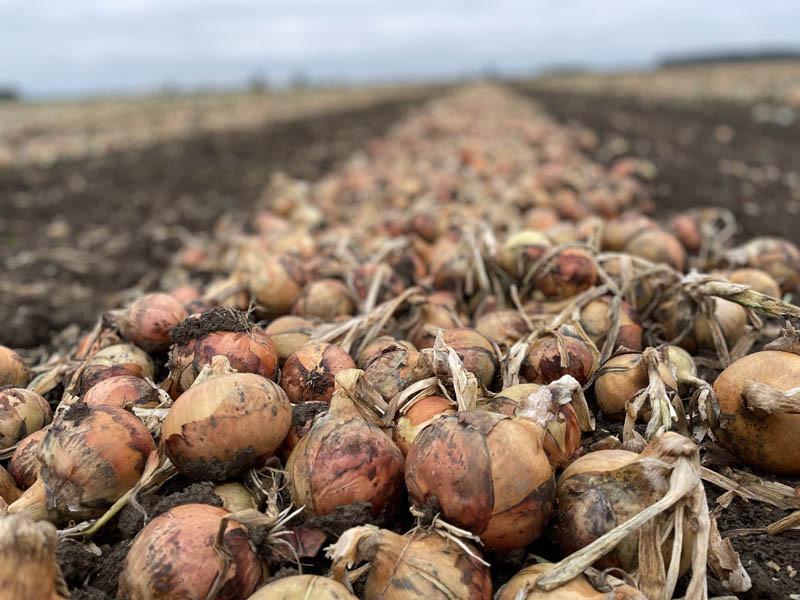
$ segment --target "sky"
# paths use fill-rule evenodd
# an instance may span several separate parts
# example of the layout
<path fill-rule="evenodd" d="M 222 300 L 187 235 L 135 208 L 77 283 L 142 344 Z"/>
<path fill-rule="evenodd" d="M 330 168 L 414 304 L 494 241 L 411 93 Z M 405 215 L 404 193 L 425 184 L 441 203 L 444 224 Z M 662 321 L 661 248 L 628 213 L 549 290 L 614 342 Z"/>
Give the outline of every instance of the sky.
<path fill-rule="evenodd" d="M 554 65 L 578 65 L 599 68 L 648 66 L 664 55 L 684 52 L 781 46 L 800 47 L 800 2 L 793 0 L 403 0 L 392 1 L 327 0 L 0 0 L 0 85 L 12 85 L 28 96 L 66 96 L 147 91 L 164 87 L 238 86 L 257 75 L 281 85 L 299 73 L 315 80 L 355 82 L 445 78 L 480 73 L 488 69 L 507 74 L 527 74 Z"/>

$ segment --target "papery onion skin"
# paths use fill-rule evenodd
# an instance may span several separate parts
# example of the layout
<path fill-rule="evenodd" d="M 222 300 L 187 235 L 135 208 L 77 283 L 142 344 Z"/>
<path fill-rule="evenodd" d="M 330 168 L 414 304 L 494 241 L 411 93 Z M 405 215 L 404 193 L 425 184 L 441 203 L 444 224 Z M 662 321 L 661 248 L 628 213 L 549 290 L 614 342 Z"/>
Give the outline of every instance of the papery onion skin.
<path fill-rule="evenodd" d="M 52 412 L 48 403 L 39 393 L 23 388 L 7 388 L 0 390 L 0 449 L 5 449 L 11 447 L 31 433 L 40 430 L 52 420 Z"/>
<path fill-rule="evenodd" d="M 594 357 L 588 346 L 582 341 L 571 336 L 563 336 L 567 355 L 567 366 L 561 366 L 561 356 L 559 352 L 557 339 L 553 336 L 539 337 L 531 343 L 520 371 L 529 383 L 547 384 L 558 379 L 564 375 L 570 375 L 583 385 L 588 382 L 594 368 Z"/>
<path fill-rule="evenodd" d="M 495 310 L 486 313 L 479 317 L 475 323 L 475 330 L 487 338 L 498 344 L 510 347 L 530 332 L 527 324 L 517 310 Z"/>
<path fill-rule="evenodd" d="M 42 441 L 39 456 L 41 464 L 39 479 L 9 508 L 11 512 L 23 512 L 42 517 L 42 509 L 46 507 L 50 519 L 64 521 L 97 517 L 137 483 L 141 476 L 148 458 L 155 449 L 155 444 L 148 430 L 139 419 L 124 409 L 105 405 L 91 409 L 81 402 L 74 404 L 53 423 Z"/>
<path fill-rule="evenodd" d="M 40 466 L 38 456 L 40 446 L 47 432 L 47 429 L 41 429 L 29 435 L 19 442 L 10 460 L 8 469 L 15 481 L 18 487 L 24 490 L 32 486 L 38 477 L 39 469 Z"/>
<path fill-rule="evenodd" d="M 118 596 L 127 600 L 173 600 L 177 598 L 204 598 L 218 573 L 221 560 L 213 544 L 222 519 L 230 513 L 222 508 L 199 504 L 187 504 L 173 508 L 149 522 L 137 536 L 126 558 L 120 579 Z M 217 600 L 245 600 L 254 592 L 262 578 L 262 566 L 243 527 L 233 522 L 228 524 L 224 537 L 225 546 L 232 558 Z"/>
<path fill-rule="evenodd" d="M 410 385 L 429 375 L 430 369 L 416 348 L 410 342 L 403 340 L 395 340 L 385 335 L 366 346 L 358 357 L 357 365 L 365 371 L 365 376 L 370 383 L 381 395 L 387 401 Z"/>
<path fill-rule="evenodd" d="M 172 328 L 189 315 L 181 302 L 169 294 L 155 293 L 143 296 L 128 307 L 119 320 L 120 332 L 123 338 L 149 352 L 157 352 L 167 350 L 171 342 L 169 333 Z"/>
<path fill-rule="evenodd" d="M 307 344 L 288 358 L 284 366 L 281 377 L 281 386 L 286 392 L 292 403 L 319 401 L 329 402 L 333 394 L 335 379 L 336 374 L 346 369 L 355 368 L 356 364 L 347 352 L 337 346 L 323 342 L 316 342 Z"/>
<path fill-rule="evenodd" d="M 299 442 L 310 430 L 317 415 L 327 411 L 329 407 L 329 402 L 306 402 L 292 405 L 292 422 L 288 433 L 281 447 L 279 454 L 284 464 L 293 449 Z"/>
<path fill-rule="evenodd" d="M 219 497 L 222 501 L 223 508 L 229 512 L 234 513 L 249 509 L 258 510 L 259 504 L 255 496 L 243 485 L 237 482 L 230 482 L 215 486 L 214 490 L 214 494 Z"/>
<path fill-rule="evenodd" d="M 14 386 L 24 386 L 30 378 L 30 373 L 22 357 L 11 349 L 4 346 L 0 346 L 0 387 L 9 385 Z"/>
<path fill-rule="evenodd" d="M 157 388 L 143 379 L 130 375 L 122 375 L 102 380 L 88 390 L 81 399 L 91 408 L 102 405 L 111 405 L 130 410 L 134 407 L 151 408 L 160 404 L 161 398 Z"/>
<path fill-rule="evenodd" d="M 686 266 L 686 252 L 683 246 L 674 235 L 659 229 L 653 229 L 644 231 L 634 237 L 626 244 L 625 251 L 631 254 L 645 259 L 657 264 L 666 264 L 678 271 L 683 272 Z"/>
<path fill-rule="evenodd" d="M 248 275 L 249 285 L 260 307 L 269 315 L 280 315 L 287 314 L 301 293 L 307 278 L 307 274 L 301 261 L 289 255 L 273 255 L 259 260 L 257 264 Z"/>
<path fill-rule="evenodd" d="M 7 504 L 12 503 L 18 499 L 22 493 L 17 486 L 15 481 L 11 474 L 4 468 L 0 464 L 0 500 L 4 501 Z"/>
<path fill-rule="evenodd" d="M 475 375 L 479 382 L 485 387 L 490 386 L 499 370 L 499 363 L 493 346 L 487 338 L 473 329 L 467 328 L 458 328 L 445 331 L 443 337 L 444 343 L 453 348 L 461 359 L 465 369 Z"/>
<path fill-rule="evenodd" d="M 448 330 L 459 327 L 456 312 L 457 303 L 453 293 L 445 291 L 440 291 L 429 295 L 426 301 L 419 307 L 420 315 L 420 320 L 418 324 L 409 334 L 409 339 L 418 350 L 433 347 L 438 329 Z"/>
<path fill-rule="evenodd" d="M 405 457 L 408 453 L 411 445 L 418 434 L 431 420 L 441 415 L 452 414 L 456 412 L 453 404 L 448 399 L 441 396 L 427 396 L 416 401 L 405 413 L 398 416 L 393 435 L 394 441 Z"/>
<path fill-rule="evenodd" d="M 254 327 L 249 331 L 212 331 L 198 338 L 175 344 L 170 353 L 169 365 L 174 381 L 176 394 L 188 390 L 204 366 L 210 365 L 214 356 L 225 356 L 234 370 L 241 373 L 253 373 L 272 380 L 276 379 L 278 371 L 278 356 L 277 351 L 269 336 L 260 327 Z"/>
<path fill-rule="evenodd" d="M 486 547 L 499 552 L 523 548 L 540 536 L 552 511 L 554 496 L 553 472 L 542 445 L 544 433 L 536 423 L 527 419 L 513 419 L 493 413 L 477 410 L 460 412 L 435 419 L 417 435 L 407 455 L 405 479 L 412 503 L 419 508 L 431 507 L 435 512 L 440 510 L 443 518 L 480 536 Z"/>
<path fill-rule="evenodd" d="M 513 235 L 507 240 L 500 253 L 497 260 L 499 265 L 516 279 L 521 280 L 527 272 L 547 251 L 552 245 L 545 234 L 539 231 L 522 231 Z"/>
<path fill-rule="evenodd" d="M 345 586 L 330 578 L 316 575 L 295 575 L 281 578 L 258 589 L 248 600 L 358 600 L 356 596 L 350 593 Z"/>
<path fill-rule="evenodd" d="M 768 350 L 748 355 L 736 361 L 724 370 L 715 381 L 713 386 L 717 396 L 720 411 L 719 422 L 714 431 L 721 444 L 736 454 L 746 463 L 767 472 L 783 475 L 800 475 L 800 414 L 777 413 L 760 415 L 746 407 L 742 394 L 746 384 L 751 382 L 762 383 L 784 391 L 800 386 L 800 356 L 788 352 Z"/>
<path fill-rule="evenodd" d="M 553 590 L 545 592 L 532 587 L 538 579 L 554 566 L 549 563 L 540 563 L 525 567 L 515 575 L 496 592 L 495 600 L 517 600 L 521 597 L 527 600 L 648 600 L 643 594 L 634 588 L 626 584 L 613 588 L 607 592 L 596 590 L 585 576 L 580 575 L 561 586 Z"/>
<path fill-rule="evenodd" d="M 170 409 L 164 422 L 161 433 L 167 454 L 181 473 L 193 480 L 208 480 L 223 481 L 237 476 L 250 467 L 259 459 L 270 456 L 276 451 L 287 435 L 291 421 L 291 408 L 285 394 L 277 384 L 258 375 L 247 373 L 233 373 L 214 377 L 192 387 L 181 395 Z"/>
<path fill-rule="evenodd" d="M 95 353 L 88 361 L 80 377 L 79 392 L 84 395 L 93 385 L 107 378 L 123 375 L 132 375 L 137 377 L 153 379 L 155 375 L 155 369 L 152 359 L 141 349 L 131 344 L 116 344 L 104 348 Z"/>
<path fill-rule="evenodd" d="M 594 384 L 595 398 L 598 405 L 606 418 L 612 421 L 620 421 L 624 419 L 627 401 L 648 385 L 648 373 L 646 365 L 642 361 L 642 354 L 637 352 L 614 355 L 602 365 Z M 662 362 L 659 368 L 659 373 L 667 388 L 677 389 L 677 382 L 667 363 Z"/>
<path fill-rule="evenodd" d="M 372 283 L 380 268 L 384 268 L 385 271 L 381 279 L 381 283 L 378 294 L 376 299 L 377 303 L 387 301 L 403 292 L 406 287 L 403 281 L 392 268 L 387 265 L 379 265 L 375 263 L 365 263 L 358 266 L 351 272 L 349 281 L 352 289 L 358 299 L 362 302 L 366 300 Z"/>
<path fill-rule="evenodd" d="M 547 266 L 543 267 L 536 276 L 534 282 L 534 287 L 551 300 L 570 298 L 588 289 L 596 284 L 598 276 L 596 265 L 591 253 L 582 248 L 567 247 L 561 250 L 549 261 Z"/>
<path fill-rule="evenodd" d="M 58 535 L 54 526 L 48 523 L 37 523 L 21 515 L 4 515 L 0 520 L 0 597 L 4 600 L 64 600 L 58 589 L 63 586 L 63 578 L 56 559 L 56 547 L 58 543 Z"/>
<path fill-rule="evenodd" d="M 307 283 L 302 292 L 295 302 L 292 308 L 292 314 L 307 318 L 316 318 L 326 322 L 334 321 L 337 317 L 352 315 L 355 309 L 355 304 L 349 290 L 341 281 L 333 279 L 322 279 Z"/>
<path fill-rule="evenodd" d="M 264 330 L 271 340 L 276 349 L 280 364 L 282 364 L 289 356 L 297 351 L 307 343 L 315 327 L 314 321 L 292 315 L 287 315 L 278 318 L 269 323 Z"/>

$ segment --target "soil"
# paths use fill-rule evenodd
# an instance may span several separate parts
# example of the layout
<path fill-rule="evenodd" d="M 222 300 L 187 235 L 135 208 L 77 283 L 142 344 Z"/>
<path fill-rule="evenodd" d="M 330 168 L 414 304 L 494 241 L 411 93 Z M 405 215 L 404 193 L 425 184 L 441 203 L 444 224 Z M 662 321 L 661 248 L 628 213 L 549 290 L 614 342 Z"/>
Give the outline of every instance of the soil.
<path fill-rule="evenodd" d="M 702 206 L 723 206 L 733 211 L 740 226 L 739 240 L 762 235 L 779 235 L 798 244 L 800 223 L 800 156 L 797 152 L 797 142 L 800 138 L 800 124 L 784 126 L 754 122 L 747 107 L 717 102 L 681 106 L 638 99 L 563 92 L 539 91 L 516 87 L 539 102 L 554 116 L 563 122 L 573 122 L 591 128 L 600 138 L 595 158 L 608 164 L 623 155 L 635 155 L 652 161 L 658 171 L 654 186 L 658 214 L 664 217 L 675 211 Z M 752 589 L 739 597 L 747 599 L 777 599 L 800 593 L 800 573 L 794 576 L 789 568 L 800 570 L 800 531 L 788 531 L 779 535 L 753 534 L 732 536 L 731 540 L 752 580 Z M 737 499 L 717 517 L 722 537 L 731 530 L 761 528 L 789 513 L 764 504 Z M 730 595 L 710 576 L 710 595 Z M 707 493 L 711 507 L 722 491 L 707 485 Z M 797 488 L 798 482 L 760 473 L 764 479 L 776 480 Z M 617 433 L 616 425 L 598 422 L 598 427 Z M 747 169 L 737 168 L 731 173 L 730 164 L 747 165 Z M 598 441 L 606 432 L 590 441 Z"/>
<path fill-rule="evenodd" d="M 102 311 L 120 303 L 120 292 L 135 286 L 142 290 L 152 289 L 187 234 L 208 231 L 221 214 L 240 216 L 253 206 L 273 172 L 282 171 L 293 177 L 315 180 L 374 136 L 380 135 L 405 112 L 425 98 L 421 96 L 411 100 L 380 103 L 369 107 L 335 112 L 251 129 L 204 134 L 134 150 L 113 152 L 94 158 L 62 161 L 51 166 L 31 166 L 0 171 L 0 323 L 0 344 L 27 349 L 49 342 L 55 334 L 73 323 L 86 330 Z"/>

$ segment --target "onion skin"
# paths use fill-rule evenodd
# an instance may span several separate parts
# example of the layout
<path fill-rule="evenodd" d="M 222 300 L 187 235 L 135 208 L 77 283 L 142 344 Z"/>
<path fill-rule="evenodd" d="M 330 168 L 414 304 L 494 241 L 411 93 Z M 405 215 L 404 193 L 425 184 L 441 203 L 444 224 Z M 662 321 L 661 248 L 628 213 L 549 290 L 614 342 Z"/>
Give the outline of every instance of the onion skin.
<path fill-rule="evenodd" d="M 0 467 L 0 500 L 4 501 L 7 504 L 12 503 L 18 499 L 22 493 L 18 488 L 14 479 L 1 465 Z"/>
<path fill-rule="evenodd" d="M 553 564 L 543 563 L 529 565 L 521 570 L 497 591 L 495 600 L 517 600 L 522 597 L 526 600 L 648 600 L 643 594 L 634 588 L 626 584 L 614 588 L 608 592 L 602 592 L 595 589 L 586 577 L 580 575 L 562 586 L 548 592 L 538 590 L 533 586 L 538 579 L 552 568 Z"/>
<path fill-rule="evenodd" d="M 170 409 L 164 422 L 161 433 L 167 454 L 179 471 L 192 480 L 209 480 L 222 481 L 238 476 L 260 459 L 270 456 L 276 451 L 287 435 L 291 421 L 291 408 L 287 397 L 277 384 L 260 376 L 249 373 L 234 373 L 213 377 L 192 387 L 181 395 Z"/>
<path fill-rule="evenodd" d="M 22 489 L 27 489 L 33 485 L 38 477 L 40 464 L 38 458 L 39 449 L 44 438 L 47 432 L 44 428 L 29 435 L 18 444 L 10 460 L 8 469 L 15 481 L 18 487 Z"/>
<path fill-rule="evenodd" d="M 328 322 L 334 321 L 337 317 L 352 315 L 355 309 L 355 304 L 348 289 L 341 281 L 333 279 L 321 279 L 307 284 L 293 306 L 292 314 L 307 318 L 315 318 Z"/>
<path fill-rule="evenodd" d="M 269 323 L 264 330 L 267 335 L 269 335 L 272 342 L 275 347 L 280 363 L 283 364 L 287 358 L 304 346 L 308 341 L 315 327 L 314 321 L 292 315 L 287 315 L 278 318 Z"/>
<path fill-rule="evenodd" d="M 772 237 L 758 237 L 751 240 L 742 246 L 732 251 L 738 262 L 746 266 L 762 270 L 766 272 L 777 281 L 783 293 L 793 292 L 800 282 L 800 249 L 794 244 L 785 239 Z"/>
<path fill-rule="evenodd" d="M 234 513 L 249 509 L 258 510 L 259 506 L 256 498 L 245 486 L 237 482 L 225 483 L 215 486 L 214 493 L 222 500 L 223 508 L 229 512 Z"/>
<path fill-rule="evenodd" d="M 225 356 L 234 370 L 241 373 L 252 373 L 275 381 L 278 371 L 278 356 L 277 351 L 269 336 L 261 328 L 253 327 L 249 332 L 234 331 L 214 331 L 181 344 L 175 344 L 171 350 L 169 364 L 172 375 L 176 393 L 180 394 L 189 389 L 204 366 L 210 365 L 214 356 Z"/>
<path fill-rule="evenodd" d="M 153 379 L 155 375 L 155 368 L 152 360 L 143 350 L 131 344 L 115 344 L 102 349 L 95 353 L 89 360 L 80 377 L 79 390 L 82 396 L 94 385 L 107 378 L 123 375 L 132 375 L 137 377 Z"/>
<path fill-rule="evenodd" d="M 521 373 L 530 383 L 545 384 L 551 383 L 564 375 L 571 375 L 582 385 L 587 383 L 594 369 L 594 357 L 588 346 L 582 341 L 571 336 L 563 336 L 566 347 L 567 359 L 567 365 L 562 368 L 557 339 L 553 335 L 537 338 L 531 344 L 521 368 Z"/>
<path fill-rule="evenodd" d="M 625 252 L 645 259 L 657 264 L 667 264 L 678 271 L 683 272 L 686 266 L 686 252 L 683 246 L 673 234 L 657 229 L 643 231 L 626 243 Z"/>
<path fill-rule="evenodd" d="M 572 297 L 588 289 L 596 284 L 598 276 L 597 270 L 592 255 L 583 248 L 564 248 L 557 253 L 548 266 L 541 270 L 535 279 L 533 286 L 551 300 L 558 300 Z"/>
<path fill-rule="evenodd" d="M 513 419 L 493 413 L 477 410 L 460 412 L 435 419 L 417 435 L 407 455 L 405 477 L 410 499 L 416 507 L 441 511 L 443 518 L 480 536 L 486 547 L 499 552 L 523 548 L 540 536 L 552 511 L 554 494 L 553 472 L 542 445 L 544 431 L 530 419 Z"/>
<path fill-rule="evenodd" d="M 82 400 L 91 408 L 103 405 L 111 405 L 130 410 L 134 407 L 151 408 L 159 405 L 161 401 L 157 388 L 143 379 L 130 375 L 123 375 L 102 380 L 87 391 Z"/>
<path fill-rule="evenodd" d="M 355 368 L 356 364 L 347 353 L 337 346 L 323 342 L 307 344 L 287 359 L 282 372 L 281 381 L 281 386 L 286 392 L 289 399 L 292 403 L 310 402 L 319 401 L 329 402 L 333 394 L 336 374 L 346 369 Z"/>
<path fill-rule="evenodd" d="M 601 372 L 594 382 L 595 400 L 606 418 L 612 421 L 620 421 L 624 420 L 626 408 L 626 402 L 648 385 L 648 373 L 646 365 L 642 360 L 642 354 L 637 352 L 614 355 L 602 365 Z M 668 388 L 677 389 L 677 382 L 667 363 L 662 362 L 659 371 L 662 379 Z"/>
<path fill-rule="evenodd" d="M 124 409 L 106 405 L 91 409 L 80 402 L 74 404 L 53 423 L 41 443 L 39 458 L 41 463 L 39 479 L 8 510 L 13 513 L 23 512 L 35 517 L 63 521 L 93 518 L 100 515 L 126 492 L 134 486 L 141 476 L 148 457 L 156 448 L 149 431 L 139 419 Z"/>
<path fill-rule="evenodd" d="M 118 324 L 123 338 L 149 352 L 160 352 L 168 349 L 171 342 L 169 333 L 172 328 L 189 315 L 181 302 L 169 294 L 156 293 L 146 295 L 132 303 L 120 318 Z"/>
<path fill-rule="evenodd" d="M 58 543 L 58 536 L 55 527 L 48 523 L 36 523 L 20 514 L 0 517 L 0 597 L 4 600 L 63 600 L 64 596 L 59 593 L 59 588 L 64 587 L 63 580 L 56 558 L 56 547 Z M 63 593 L 69 593 L 64 588 Z"/>
<path fill-rule="evenodd" d="M 277 316 L 287 314 L 300 295 L 307 279 L 307 274 L 302 262 L 298 259 L 289 255 L 273 255 L 260 259 L 248 275 L 248 283 L 260 307 L 269 315 Z"/>
<path fill-rule="evenodd" d="M 686 250 L 693 253 L 699 251 L 702 243 L 702 235 L 697 222 L 692 216 L 685 214 L 674 216 L 669 223 L 669 229 L 682 244 Z"/>
<path fill-rule="evenodd" d="M 30 378 L 30 373 L 24 361 L 20 355 L 5 346 L 0 346 L 0 387 L 9 385 L 14 386 L 25 386 Z"/>
<path fill-rule="evenodd" d="M 598 348 L 602 347 L 611 324 L 611 316 L 610 312 L 611 302 L 611 297 L 601 297 L 586 304 L 581 311 L 580 318 L 581 325 L 588 336 Z M 643 328 L 637 321 L 636 311 L 627 302 L 621 301 L 620 308 L 619 329 L 615 347 L 621 346 L 634 351 L 641 351 L 643 347 L 642 339 L 643 335 Z"/>
<path fill-rule="evenodd" d="M 356 596 L 350 593 L 344 585 L 330 578 L 316 575 L 296 575 L 279 579 L 258 589 L 248 600 L 358 600 Z"/>
<path fill-rule="evenodd" d="M 365 371 L 365 376 L 370 383 L 387 401 L 410 385 L 429 375 L 430 368 L 415 347 L 409 342 L 404 340 L 398 341 L 388 337 L 381 337 L 366 346 L 358 358 L 357 365 Z"/>
<path fill-rule="evenodd" d="M 749 286 L 753 289 L 764 294 L 774 298 L 781 298 L 781 288 L 774 278 L 763 270 L 750 268 L 741 268 L 731 272 L 727 277 L 730 282 Z"/>
<path fill-rule="evenodd" d="M 440 237 L 432 248 L 432 255 L 429 266 L 430 273 L 433 277 L 434 286 L 439 290 L 457 290 L 462 286 L 470 267 L 469 258 L 459 243 L 447 237 Z"/>
<path fill-rule="evenodd" d="M 0 390 L 0 449 L 5 449 L 11 447 L 31 433 L 40 430 L 52 420 L 52 412 L 48 403 L 40 394 L 24 388 L 7 388 Z"/>
<path fill-rule="evenodd" d="M 447 330 L 459 327 L 458 321 L 455 317 L 456 309 L 456 298 L 449 292 L 436 292 L 428 296 L 427 301 L 420 306 L 420 323 L 410 332 L 409 339 L 417 349 L 431 348 L 435 341 L 437 329 Z"/>
<path fill-rule="evenodd" d="M 292 422 L 288 433 L 281 447 L 280 456 L 284 465 L 288 459 L 288 456 L 301 439 L 307 435 L 310 430 L 317 415 L 327 411 L 329 407 L 329 402 L 306 402 L 292 405 Z"/>
<path fill-rule="evenodd" d="M 715 308 L 715 317 L 718 321 L 728 348 L 732 348 L 745 332 L 747 321 L 747 312 L 743 306 L 721 298 L 714 298 Z M 694 322 L 693 330 L 694 340 L 699 348 L 715 349 L 710 323 L 704 314 L 698 314 Z"/>
<path fill-rule="evenodd" d="M 465 328 L 449 329 L 444 332 L 443 340 L 448 346 L 452 347 L 461 359 L 465 369 L 475 375 L 479 383 L 486 387 L 490 386 L 499 370 L 499 364 L 494 348 L 488 339 L 473 329 Z"/>
<path fill-rule="evenodd" d="M 552 245 L 544 233 L 537 231 L 521 231 L 511 236 L 506 242 L 497 259 L 499 265 L 506 271 L 518 280 L 523 279 L 528 271 L 538 259 L 542 257 Z"/>
<path fill-rule="evenodd" d="M 800 414 L 777 413 L 760 415 L 745 406 L 743 395 L 745 385 L 750 382 L 767 384 L 781 391 L 789 390 L 800 385 L 800 356 L 788 352 L 767 350 L 748 355 L 734 362 L 719 375 L 713 386 L 717 396 L 720 410 L 719 421 L 714 428 L 714 432 L 722 445 L 739 456 L 746 463 L 767 472 L 783 475 L 800 475 Z"/>
<path fill-rule="evenodd" d="M 199 504 L 187 504 L 173 508 L 149 522 L 137 536 L 126 558 L 120 579 L 118 596 L 127 600 L 171 600 L 179 598 L 204 598 L 218 573 L 220 558 L 213 545 L 221 520 L 230 513 L 222 508 Z M 253 550 L 245 529 L 236 523 L 229 523 L 224 536 L 224 545 L 233 557 L 217 600 L 245 600 L 254 592 L 263 576 L 261 563 Z"/>
<path fill-rule="evenodd" d="M 528 326 L 517 310 L 495 310 L 484 314 L 477 319 L 475 323 L 475 330 L 498 345 L 510 347 L 530 332 Z"/>
<path fill-rule="evenodd" d="M 381 428 L 365 419 L 344 391 L 337 387 L 328 413 L 315 420 L 308 434 L 299 441 L 289 457 L 286 467 L 292 501 L 295 506 L 305 506 L 306 515 L 317 516 L 331 514 L 335 509 L 359 502 L 371 503 L 373 515 L 377 516 L 386 510 L 392 512 L 402 503 L 403 489 L 403 455 Z M 358 370 L 344 372 L 339 377 L 353 376 Z"/>
<path fill-rule="evenodd" d="M 427 396 L 416 401 L 405 413 L 400 415 L 397 419 L 393 435 L 393 439 L 405 458 L 417 434 L 433 419 L 441 415 L 455 414 L 455 408 L 448 399 L 441 396 Z"/>
<path fill-rule="evenodd" d="M 630 241 L 632 239 L 644 230 L 657 229 L 658 225 L 651 219 L 636 212 L 627 212 L 606 222 L 603 227 L 601 242 L 602 249 L 606 251 L 622 251 Z"/>

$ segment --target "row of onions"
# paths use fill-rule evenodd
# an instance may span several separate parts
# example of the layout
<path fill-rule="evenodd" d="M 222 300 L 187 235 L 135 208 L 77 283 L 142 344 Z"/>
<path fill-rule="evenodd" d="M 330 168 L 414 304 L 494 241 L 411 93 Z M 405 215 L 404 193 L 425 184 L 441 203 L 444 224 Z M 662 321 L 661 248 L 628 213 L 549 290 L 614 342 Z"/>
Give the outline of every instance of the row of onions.
<path fill-rule="evenodd" d="M 721 209 L 697 209 L 661 223 L 649 218 L 652 165 L 627 157 L 606 168 L 587 157 L 597 141 L 588 130 L 558 125 L 533 105 L 490 85 L 456 91 L 415 112 L 317 184 L 276 177 L 265 191 L 264 206 L 244 229 L 223 218 L 215 231 L 184 248 L 162 280 L 164 292 L 150 293 L 107 315 L 73 347 L 31 366 L 9 349 L 0 350 L 0 473 L 0 589 L 18 590 L 16 597 L 60 598 L 68 594 L 54 557 L 58 543 L 86 543 L 109 532 L 122 508 L 171 486 L 211 480 L 219 505 L 185 503 L 146 519 L 120 567 L 117 597 L 135 599 L 420 598 L 672 598 L 683 575 L 681 593 L 691 600 L 707 597 L 707 562 L 732 593 L 747 589 L 747 573 L 710 557 L 719 542 L 701 480 L 700 451 L 707 443 L 721 444 L 753 469 L 781 475 L 800 475 L 800 360 L 795 330 L 783 321 L 800 317 L 788 300 L 800 281 L 800 251 L 786 239 L 758 238 L 734 247 L 735 221 Z M 542 551 L 553 563 L 530 559 Z"/>

